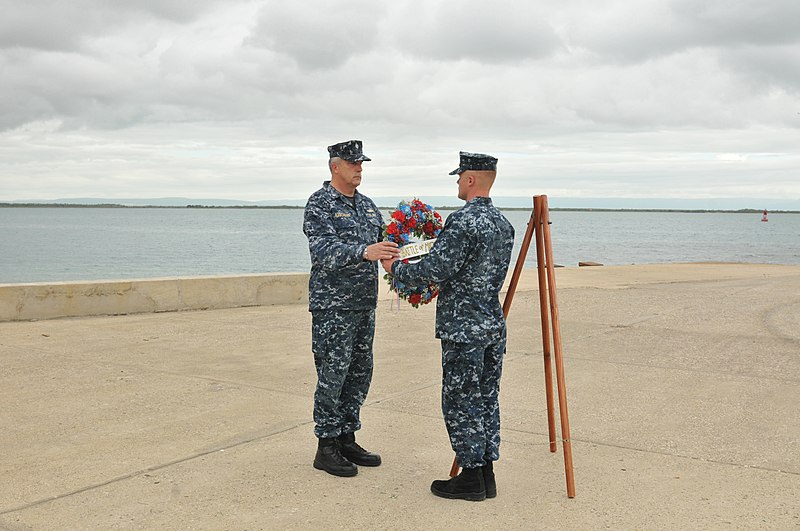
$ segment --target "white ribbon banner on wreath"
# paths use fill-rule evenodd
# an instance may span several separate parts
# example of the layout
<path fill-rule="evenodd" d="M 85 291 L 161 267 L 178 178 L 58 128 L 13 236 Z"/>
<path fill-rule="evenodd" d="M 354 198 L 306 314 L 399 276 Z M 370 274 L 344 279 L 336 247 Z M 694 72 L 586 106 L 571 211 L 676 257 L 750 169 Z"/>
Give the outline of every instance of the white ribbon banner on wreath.
<path fill-rule="evenodd" d="M 409 243 L 404 245 L 400 248 L 400 259 L 408 259 L 422 256 L 428 254 L 435 243 L 437 239 L 433 239 L 425 240 L 418 242 Z"/>

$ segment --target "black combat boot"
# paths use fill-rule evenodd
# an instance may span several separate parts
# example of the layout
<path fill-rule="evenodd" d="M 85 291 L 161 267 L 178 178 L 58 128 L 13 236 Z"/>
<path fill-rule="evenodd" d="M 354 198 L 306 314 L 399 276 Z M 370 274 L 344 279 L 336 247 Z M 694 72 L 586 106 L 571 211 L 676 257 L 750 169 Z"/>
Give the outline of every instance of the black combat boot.
<path fill-rule="evenodd" d="M 369 452 L 356 443 L 354 433 L 340 435 L 337 439 L 342 455 L 349 461 L 358 465 L 372 467 L 378 466 L 382 463 L 380 455 Z"/>
<path fill-rule="evenodd" d="M 497 496 L 495 476 L 493 470 L 493 461 L 487 461 L 487 464 L 482 467 L 483 479 L 484 479 L 486 494 L 486 498 L 493 498 Z"/>
<path fill-rule="evenodd" d="M 318 449 L 313 464 L 314 468 L 325 471 L 335 476 L 348 477 L 355 476 L 358 471 L 356 465 L 344 458 L 335 438 L 320 438 L 318 444 Z"/>
<path fill-rule="evenodd" d="M 487 496 L 482 468 L 474 468 L 470 469 L 464 468 L 460 474 L 448 480 L 437 480 L 432 482 L 431 489 L 432 493 L 440 497 L 451 499 L 462 499 L 472 501 L 483 501 Z"/>

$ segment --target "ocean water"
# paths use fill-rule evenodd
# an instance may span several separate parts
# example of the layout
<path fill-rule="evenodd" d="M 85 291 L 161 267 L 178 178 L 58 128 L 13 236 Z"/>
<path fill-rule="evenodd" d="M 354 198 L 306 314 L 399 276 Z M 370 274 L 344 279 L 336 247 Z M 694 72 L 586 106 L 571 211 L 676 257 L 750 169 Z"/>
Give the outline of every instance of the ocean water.
<path fill-rule="evenodd" d="M 302 231 L 302 209 L 94 208 L 10 208 L 0 208 L 0 283 L 12 283 L 118 279 L 308 271 L 310 264 L 307 241 Z M 554 263 L 574 267 L 578 261 L 593 261 L 608 265 L 711 261 L 800 264 L 800 214 L 771 214 L 767 223 L 760 222 L 761 214 L 642 212 L 578 212 L 554 211 L 550 213 Z M 503 211 L 517 231 L 512 268 L 530 216 L 529 211 Z M 535 249 L 531 245 L 525 266 L 535 268 Z"/>

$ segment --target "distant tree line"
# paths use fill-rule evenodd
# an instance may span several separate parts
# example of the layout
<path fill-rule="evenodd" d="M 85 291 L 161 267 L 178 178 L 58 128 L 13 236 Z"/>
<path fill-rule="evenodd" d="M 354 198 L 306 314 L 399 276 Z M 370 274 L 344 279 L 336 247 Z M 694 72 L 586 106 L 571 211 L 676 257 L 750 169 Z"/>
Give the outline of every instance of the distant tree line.
<path fill-rule="evenodd" d="M 0 202 L 0 208 L 117 208 L 174 208 L 211 209 L 304 209 L 304 206 L 286 205 L 232 205 L 222 206 L 191 204 L 183 206 L 153 205 L 125 205 L 109 203 L 95 204 L 49 203 L 18 203 Z M 665 209 L 649 208 L 645 209 L 623 208 L 591 208 L 587 207 L 573 208 L 551 207 L 549 211 L 580 212 L 651 212 L 692 213 L 736 213 L 749 214 L 762 213 L 765 209 L 739 209 L 735 210 L 713 209 Z M 499 207 L 502 211 L 529 211 L 533 208 L 525 207 Z M 800 214 L 800 211 L 790 210 L 769 210 L 768 213 L 789 214 Z M 461 206 L 440 206 L 435 209 L 449 211 L 458 210 Z M 381 210 L 393 211 L 396 207 L 380 206 Z"/>

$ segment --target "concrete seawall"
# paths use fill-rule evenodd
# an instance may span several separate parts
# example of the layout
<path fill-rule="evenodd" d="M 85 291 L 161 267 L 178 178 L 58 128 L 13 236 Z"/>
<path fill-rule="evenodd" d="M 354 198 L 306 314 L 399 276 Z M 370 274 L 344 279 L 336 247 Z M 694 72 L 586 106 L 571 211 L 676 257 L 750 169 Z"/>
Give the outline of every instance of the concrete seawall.
<path fill-rule="evenodd" d="M 22 284 L 0 284 L 0 322 L 51 318 L 160 312 L 290 304 L 308 302 L 308 273 L 274 273 L 272 274 L 194 277 Z"/>
<path fill-rule="evenodd" d="M 270 273 L 257 275 L 233 275 L 50 283 L 0 284 L 0 322 L 77 317 L 214 309 L 308 303 L 308 274 L 304 273 Z M 630 288 L 642 283 L 673 281 L 703 281 L 747 278 L 755 272 L 768 277 L 796 274 L 800 266 L 786 265 L 711 263 L 690 264 L 656 264 L 583 268 L 569 267 L 557 269 L 558 287 L 570 288 L 598 286 L 608 289 Z M 538 289 L 536 270 L 524 269 L 516 291 L 523 292 Z M 378 296 L 380 301 L 391 301 L 395 296 L 381 277 Z M 507 289 L 512 272 L 510 268 L 503 291 Z"/>

